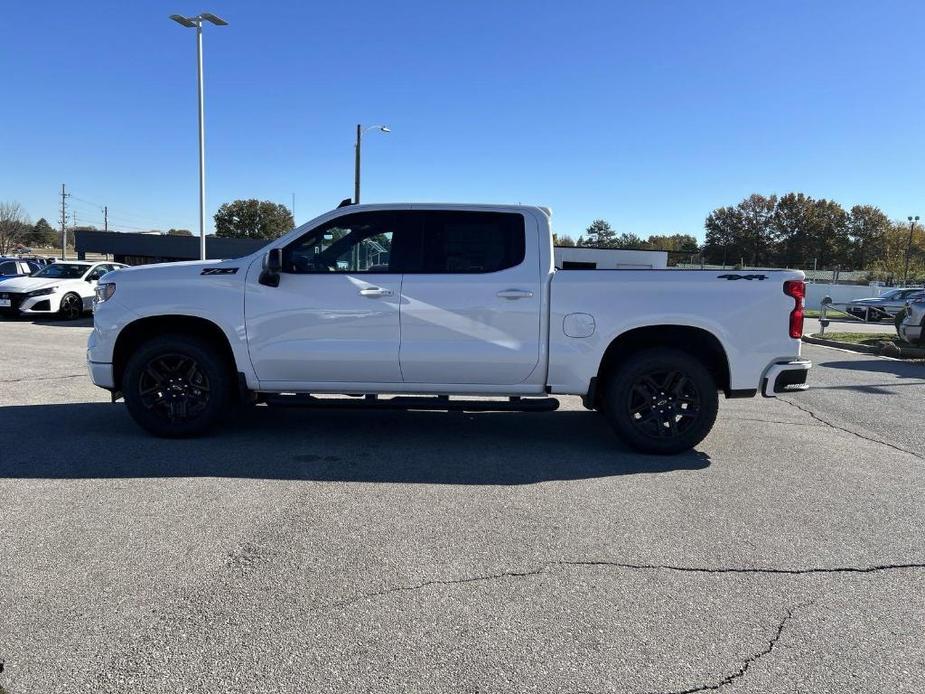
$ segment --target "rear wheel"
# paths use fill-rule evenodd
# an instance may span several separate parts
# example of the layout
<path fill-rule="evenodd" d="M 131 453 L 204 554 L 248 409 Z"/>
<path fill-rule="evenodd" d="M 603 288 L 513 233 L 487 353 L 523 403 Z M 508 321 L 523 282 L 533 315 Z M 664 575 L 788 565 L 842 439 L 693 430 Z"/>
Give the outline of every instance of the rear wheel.
<path fill-rule="evenodd" d="M 647 453 L 660 454 L 673 454 L 689 450 L 701 442 L 712 429 L 718 411 L 718 398 L 717 385 L 709 372 L 699 360 L 682 351 L 666 348 L 652 348 L 633 355 L 612 372 L 606 383 L 604 414 L 619 437 L 634 449 Z"/>
<path fill-rule="evenodd" d="M 67 293 L 62 297 L 59 308 L 60 317 L 66 320 L 76 320 L 83 314 L 83 301 L 81 297 L 74 293 Z"/>
<path fill-rule="evenodd" d="M 164 437 L 180 437 L 197 435 L 206 431 L 214 425 L 225 415 L 232 400 L 232 383 L 227 366 L 214 348 L 207 342 L 198 338 L 178 335 L 168 335 L 154 339 L 142 345 L 128 361 L 122 379 L 122 390 L 128 410 L 135 421 L 150 433 Z"/>

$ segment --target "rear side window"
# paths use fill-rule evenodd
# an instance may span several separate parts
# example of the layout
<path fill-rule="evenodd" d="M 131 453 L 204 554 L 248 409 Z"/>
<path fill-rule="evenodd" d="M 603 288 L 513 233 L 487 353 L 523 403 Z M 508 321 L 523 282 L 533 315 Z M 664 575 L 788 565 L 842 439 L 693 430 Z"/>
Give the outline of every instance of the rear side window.
<path fill-rule="evenodd" d="M 9 262 L 0 263 L 0 275 L 14 275 L 18 274 L 18 269 L 16 263 L 12 261 L 7 261 Z"/>
<path fill-rule="evenodd" d="M 523 216 L 515 213 L 438 211 L 428 213 L 424 225 L 422 244 L 421 272 L 431 274 L 490 273 L 517 266 L 523 262 L 525 255 L 525 228 Z"/>

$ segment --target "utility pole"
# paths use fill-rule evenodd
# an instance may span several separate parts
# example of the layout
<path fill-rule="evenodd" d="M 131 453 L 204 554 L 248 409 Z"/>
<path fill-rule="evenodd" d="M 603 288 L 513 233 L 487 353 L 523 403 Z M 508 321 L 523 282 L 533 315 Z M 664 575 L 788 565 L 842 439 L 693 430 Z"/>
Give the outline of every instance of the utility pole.
<path fill-rule="evenodd" d="M 65 184 L 62 184 L 61 189 L 61 238 L 62 248 L 61 259 L 66 261 L 66 246 L 67 236 L 66 231 L 67 213 L 66 198 L 71 196 L 66 191 Z"/>
<path fill-rule="evenodd" d="M 914 228 L 916 223 L 919 219 L 919 215 L 914 217 L 910 216 L 907 218 L 910 223 L 910 228 L 905 257 L 905 265 L 904 270 L 903 285 L 906 286 L 907 284 L 909 264 Z"/>
<path fill-rule="evenodd" d="M 364 129 L 362 125 L 358 123 L 356 127 L 355 158 L 355 181 L 354 204 L 360 204 L 361 155 L 362 138 L 364 133 L 371 130 L 376 130 L 383 133 L 390 133 L 391 129 L 387 126 L 381 125 L 370 126 Z"/>
<path fill-rule="evenodd" d="M 291 211 L 293 219 L 294 226 L 298 226 L 297 225 L 295 221 L 295 194 L 293 191 L 292 196 L 292 206 Z"/>
<path fill-rule="evenodd" d="M 358 123 L 356 127 L 355 158 L 355 181 L 354 204 L 360 204 L 360 177 L 361 155 L 362 125 Z"/>
<path fill-rule="evenodd" d="M 104 231 L 108 231 L 108 206 L 104 206 L 103 210 L 104 212 Z"/>

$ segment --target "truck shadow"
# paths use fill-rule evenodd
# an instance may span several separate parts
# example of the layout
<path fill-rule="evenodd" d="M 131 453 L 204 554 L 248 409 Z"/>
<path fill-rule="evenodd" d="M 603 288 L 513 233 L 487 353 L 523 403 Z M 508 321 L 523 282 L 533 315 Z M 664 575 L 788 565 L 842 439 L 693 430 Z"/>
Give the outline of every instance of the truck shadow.
<path fill-rule="evenodd" d="M 559 480 L 577 480 L 636 474 L 706 469 L 711 459 L 699 451 L 673 456 L 645 456 L 623 447 L 599 415 L 579 410 L 548 413 L 481 413 L 334 411 L 259 407 L 206 438 L 171 440 L 152 438 L 137 428 L 120 402 L 0 407 L 0 440 L 14 441 L 40 423 L 54 422 L 54 437 L 45 437 L 39 445 L 17 446 L 0 456 L 0 478 L 91 479 L 173 477 L 217 477 L 336 482 L 416 483 L 471 485 L 517 485 Z"/>

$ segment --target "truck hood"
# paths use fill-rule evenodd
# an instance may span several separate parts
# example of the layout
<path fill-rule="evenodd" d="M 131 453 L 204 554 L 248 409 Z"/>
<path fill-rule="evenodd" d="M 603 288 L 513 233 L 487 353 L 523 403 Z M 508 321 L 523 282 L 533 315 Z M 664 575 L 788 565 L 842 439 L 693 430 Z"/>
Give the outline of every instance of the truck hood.
<path fill-rule="evenodd" d="M 240 258 L 227 260 L 185 261 L 137 266 L 120 269 L 105 276 L 108 281 L 146 281 L 154 279 L 163 280 L 186 278 L 197 276 L 231 277 L 244 274 L 253 259 L 252 255 Z"/>

